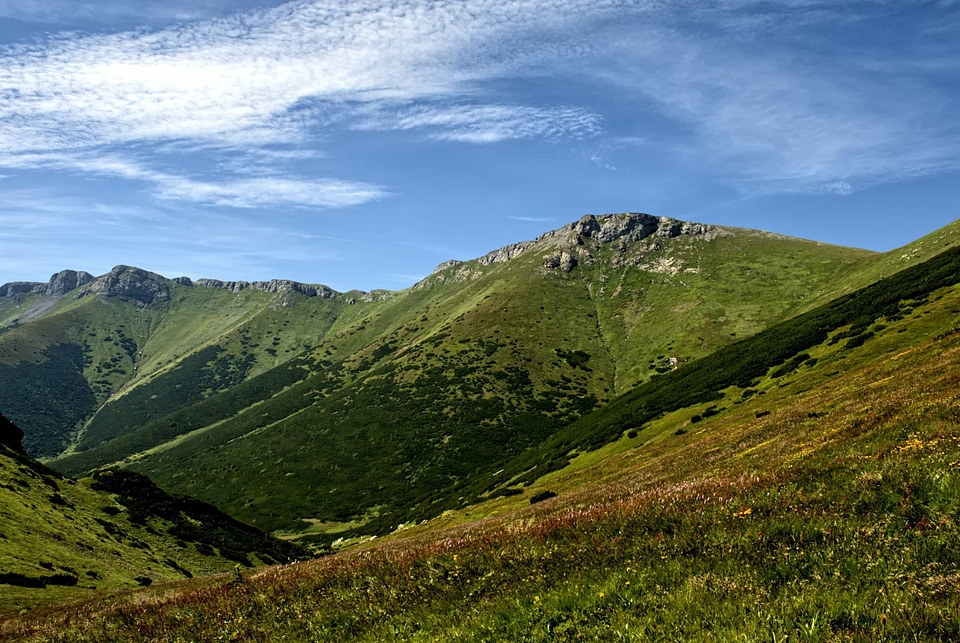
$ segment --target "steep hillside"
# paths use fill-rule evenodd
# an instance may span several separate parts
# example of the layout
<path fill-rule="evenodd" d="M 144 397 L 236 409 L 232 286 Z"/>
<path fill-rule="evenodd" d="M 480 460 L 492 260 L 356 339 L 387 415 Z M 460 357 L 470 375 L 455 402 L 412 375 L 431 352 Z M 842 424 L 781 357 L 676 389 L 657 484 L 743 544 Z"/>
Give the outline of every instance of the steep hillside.
<path fill-rule="evenodd" d="M 718 353 L 729 366 L 701 389 L 710 399 L 662 404 L 661 412 L 650 415 L 650 396 L 638 389 L 579 422 L 604 434 L 603 444 L 523 487 L 321 560 L 253 574 L 239 587 L 206 584 L 165 591 L 143 590 L 130 602 L 94 603 L 52 615 L 12 620 L 0 628 L 9 637 L 30 640 L 174 640 L 229 637 L 251 640 L 685 640 L 956 640 L 960 633 L 960 472 L 960 251 L 954 251 Z M 662 377 L 666 386 L 713 376 L 695 362 Z M 774 345 L 785 347 L 774 360 L 767 349 Z"/>
<path fill-rule="evenodd" d="M 54 463 L 61 470 L 76 474 L 117 461 L 150 475 L 168 487 L 203 498 L 264 529 L 311 534 L 323 545 L 360 525 L 367 533 L 381 533 L 469 501 L 465 489 L 495 473 L 510 459 L 622 391 L 755 332 L 804 305 L 811 294 L 834 287 L 845 273 L 873 257 L 872 253 L 772 235 L 631 214 L 586 218 L 534 240 L 500 249 L 474 261 L 448 263 L 413 288 L 389 299 L 347 307 L 315 348 L 277 368 L 198 402 L 143 421 L 141 414 L 155 394 L 157 409 L 170 396 L 147 384 L 104 407 L 91 422 L 75 453 Z M 106 435 L 104 428 L 123 427 L 125 434 L 83 451 L 91 435 Z"/>
<path fill-rule="evenodd" d="M 585 350 L 604 371 L 586 391 L 600 399 L 768 325 L 844 281 L 841 277 L 870 259 L 871 253 L 743 230 L 688 223 L 646 215 L 630 214 L 585 218 L 533 241 L 506 247 L 471 262 L 450 262 L 408 292 L 336 293 L 324 287 L 281 281 L 245 283 L 167 278 L 123 265 L 100 277 L 68 270 L 57 274 L 47 284 L 15 283 L 0 287 L 0 407 L 26 429 L 28 452 L 46 458 L 94 448 L 150 421 L 223 391 L 327 341 L 342 358 L 374 344 L 425 341 L 467 313 L 487 338 L 515 322 L 560 350 Z M 569 308 L 573 316 L 544 331 L 545 316 L 564 316 Z"/>
<path fill-rule="evenodd" d="M 99 278 L 69 271 L 55 275 L 48 284 L 9 284 L 0 288 L 0 344 L 0 407 L 26 431 L 25 445 L 30 454 L 49 457 L 78 447 L 82 448 L 116 436 L 124 427 L 108 427 L 110 415 L 88 427 L 89 421 L 100 409 L 146 383 L 159 381 L 146 399 L 161 399 L 164 410 L 195 402 L 281 363 L 319 341 L 336 318 L 345 298 L 325 288 L 280 281 L 258 283 L 172 280 L 134 268 L 122 266 Z M 141 399 L 136 400 L 145 418 L 157 414 Z"/>
<path fill-rule="evenodd" d="M 247 285 L 169 280 L 126 268 L 87 283 L 36 319 L 0 334 L 0 357 L 19 351 L 7 366 L 17 372 L 1 390 L 29 392 L 10 402 L 34 417 L 68 418 L 57 434 L 27 425 L 27 441 L 47 439 L 52 452 L 67 444 L 66 452 L 51 465 L 74 476 L 113 463 L 145 472 L 168 488 L 196 495 L 259 527 L 311 539 L 320 547 L 357 533 L 378 534 L 459 506 L 511 478 L 510 459 L 526 451 L 537 471 L 564 464 L 564 428 L 617 395 L 723 348 L 893 269 L 916 263 L 957 239 L 952 227 L 915 243 L 904 252 L 882 255 L 759 232 L 683 222 L 636 213 L 587 217 L 531 241 L 507 246 L 470 262 L 449 262 L 411 289 L 399 293 L 345 294 L 283 282 Z M 51 371 L 66 372 L 87 354 L 93 355 L 65 377 L 50 378 Z M 95 313 L 108 331 L 82 326 Z M 556 449 L 543 463 L 543 449 Z"/>
<path fill-rule="evenodd" d="M 0 414 L 0 613 L 67 600 L 76 600 L 93 595 L 95 590 L 115 590 L 230 570 L 239 564 L 244 566 L 285 561 L 306 554 L 296 547 L 269 537 L 259 531 L 235 521 L 213 507 L 188 498 L 168 495 L 139 474 L 123 471 L 105 471 L 79 481 L 63 477 L 26 456 L 19 445 L 19 429 Z"/>

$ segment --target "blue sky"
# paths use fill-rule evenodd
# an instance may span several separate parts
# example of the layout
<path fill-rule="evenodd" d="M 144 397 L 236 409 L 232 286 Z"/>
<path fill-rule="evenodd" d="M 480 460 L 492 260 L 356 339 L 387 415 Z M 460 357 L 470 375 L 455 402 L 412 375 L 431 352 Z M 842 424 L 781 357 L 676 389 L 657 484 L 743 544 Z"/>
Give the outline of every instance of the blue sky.
<path fill-rule="evenodd" d="M 960 217 L 960 2 L 910 2 L 535 0 L 387 0 L 274 2 L 251 0 L 5 0 L 0 7 L 0 282 L 45 279 L 66 267 L 101 274 L 117 264 L 132 264 L 167 275 L 247 280 L 289 278 L 343 289 L 406 288 L 449 258 L 469 259 L 593 213 L 640 211 L 692 221 L 760 228 L 835 243 L 887 251 Z"/>

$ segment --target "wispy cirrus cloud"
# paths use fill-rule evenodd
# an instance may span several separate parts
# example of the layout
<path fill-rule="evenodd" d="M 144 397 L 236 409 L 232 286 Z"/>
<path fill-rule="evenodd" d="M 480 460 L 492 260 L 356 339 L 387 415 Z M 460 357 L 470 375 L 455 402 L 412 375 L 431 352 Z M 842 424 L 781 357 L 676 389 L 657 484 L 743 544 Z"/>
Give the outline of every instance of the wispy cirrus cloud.
<path fill-rule="evenodd" d="M 773 12 L 742 14 L 737 11 L 753 2 L 701 7 L 697 13 L 652 24 L 612 40 L 587 69 L 628 95 L 641 97 L 639 117 L 654 112 L 680 126 L 643 135 L 642 144 L 663 149 L 686 166 L 719 175 L 746 194 L 796 192 L 849 194 L 860 187 L 916 176 L 960 169 L 960 126 L 955 119 L 942 119 L 959 95 L 953 78 L 960 52 L 956 39 L 939 38 L 878 47 L 870 34 L 870 12 L 850 14 L 848 8 L 815 2 L 783 3 Z M 825 39 L 824 30 L 858 31 L 859 41 Z M 928 15 L 930 26 L 938 21 Z"/>
<path fill-rule="evenodd" d="M 577 139 L 597 135 L 600 130 L 601 119 L 595 114 L 583 108 L 573 107 L 540 108 L 536 107 L 509 105 L 427 105 L 406 109 L 392 109 L 379 107 L 375 113 L 359 121 L 354 127 L 360 130 L 420 130 L 428 132 L 433 139 L 471 143 L 491 143 L 505 140 L 532 138 L 554 140 L 564 138 Z"/>
<path fill-rule="evenodd" d="M 300 177 L 290 166 L 297 157 L 320 156 L 327 137 L 344 132 L 413 132 L 418 140 L 491 144 L 508 140 L 602 140 L 595 154 L 580 154 L 599 168 L 623 170 L 623 164 L 606 160 L 618 146 L 657 150 L 681 168 L 714 173 L 745 192 L 839 191 L 855 186 L 957 168 L 958 128 L 939 116 L 955 102 L 956 89 L 939 80 L 956 70 L 957 47 L 929 20 L 930 39 L 906 52 L 861 44 L 859 48 L 823 34 L 849 20 L 869 38 L 873 8 L 885 4 L 867 1 L 837 5 L 813 0 L 711 2 L 653 0 L 361 0 L 347 4 L 305 0 L 224 16 L 105 35 L 69 33 L 0 49 L 0 167 L 37 168 L 37 158 L 73 156 L 72 169 L 102 174 L 110 170 L 91 160 L 97 156 L 124 157 L 133 169 L 114 168 L 114 176 L 145 183 L 157 197 L 239 208 L 300 203 L 309 207 L 339 207 L 381 198 L 390 190 L 363 180 L 331 175 L 330 167 Z M 220 175 L 170 169 L 168 162 L 146 155 L 146 146 L 165 145 L 188 157 L 191 149 L 219 155 Z M 68 12 L 69 2 L 13 0 L 4 11 L 24 15 L 31 11 Z M 551 87 L 542 95 L 522 87 L 511 93 L 490 88 L 529 80 Z M 223 16 L 224 4 L 216 0 L 196 3 L 196 16 Z M 578 95 L 563 88 L 570 81 L 589 82 L 591 91 Z M 164 20 L 162 4 L 151 4 L 156 20 Z M 127 12 L 131 5 L 117 2 L 116 12 Z"/>
<path fill-rule="evenodd" d="M 0 7 L 0 18 L 5 18 L 56 25 L 126 25 L 133 24 L 141 26 L 146 24 L 153 25 L 206 18 L 221 15 L 228 11 L 235 12 L 256 4 L 247 0 L 112 0 L 106 3 L 87 0 L 5 0 Z"/>
<path fill-rule="evenodd" d="M 310 148 L 331 126 L 387 130 L 423 130 L 427 138 L 487 144 L 508 139 L 579 137 L 597 133 L 599 118 L 582 107 L 544 107 L 492 104 L 475 95 L 474 82 L 495 76 L 508 66 L 518 32 L 555 28 L 583 13 L 604 10 L 582 0 L 569 0 L 547 7 L 530 0 L 455 2 L 412 0 L 400 3 L 372 0 L 346 5 L 302 1 L 153 31 L 130 31 L 106 35 L 70 33 L 35 43 L 0 48 L 0 166 L 35 167 L 37 155 L 74 155 L 80 160 L 102 151 L 115 154 L 121 146 L 176 142 L 219 148 L 250 150 L 280 144 Z M 215 186 L 182 182 L 149 169 L 142 173 L 118 171 L 118 176 L 155 183 L 161 196 L 198 197 L 224 205 L 264 203 L 271 194 L 281 203 L 312 192 L 290 182 L 259 183 L 265 197 L 253 200 L 249 180 L 226 180 Z M 344 179 L 324 178 L 313 186 L 333 197 L 307 198 L 305 205 L 355 203 L 384 194 Z M 22 1 L 5 11 L 27 15 L 36 6 Z M 46 12 L 67 11 L 58 3 L 44 3 Z M 88 170 L 101 173 L 103 163 Z M 459 105 L 445 102 L 459 96 Z"/>
<path fill-rule="evenodd" d="M 508 219 L 525 222 L 544 223 L 550 221 L 550 219 L 541 217 L 517 216 L 507 216 Z"/>
<path fill-rule="evenodd" d="M 367 183 L 326 178 L 303 179 L 274 176 L 251 177 L 242 175 L 232 179 L 215 181 L 200 180 L 177 174 L 149 169 L 132 159 L 117 155 L 77 152 L 73 153 L 25 154 L 17 159 L 17 166 L 33 169 L 52 169 L 139 181 L 152 185 L 157 196 L 163 199 L 181 200 L 234 208 L 250 208 L 280 205 L 325 208 L 347 207 L 387 197 L 388 193 L 383 187 Z"/>

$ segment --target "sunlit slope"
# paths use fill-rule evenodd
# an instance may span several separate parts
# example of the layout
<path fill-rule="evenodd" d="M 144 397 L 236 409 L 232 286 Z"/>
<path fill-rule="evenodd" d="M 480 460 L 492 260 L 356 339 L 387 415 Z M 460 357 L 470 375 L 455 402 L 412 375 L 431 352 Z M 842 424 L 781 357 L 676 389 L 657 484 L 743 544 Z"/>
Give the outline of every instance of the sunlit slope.
<path fill-rule="evenodd" d="M 709 399 L 649 417 L 630 394 L 620 406 L 598 412 L 597 426 L 613 413 L 633 423 L 609 442 L 509 495 L 458 510 L 338 555 L 249 577 L 241 587 L 203 584 L 179 593 L 142 591 L 136 621 L 128 620 L 128 605 L 82 607 L 65 614 L 10 622 L 6 627 L 39 640 L 126 640 L 230 637 L 305 640 L 683 640 L 955 640 L 960 633 L 958 592 L 960 524 L 960 295 L 957 252 L 875 289 L 837 303 L 826 318 L 841 323 L 844 311 L 857 313 L 852 323 L 827 324 L 822 339 L 800 342 L 795 353 L 750 375 L 749 387 L 737 386 L 737 373 Z"/>
<path fill-rule="evenodd" d="M 121 460 L 179 491 L 195 494 L 252 523 L 271 530 L 310 531 L 315 523 L 365 524 L 360 528 L 378 534 L 471 500 L 465 490 L 492 476 L 511 459 L 628 387 L 674 369 L 769 325 L 803 304 L 814 288 L 826 288 L 873 253 L 750 231 L 701 226 L 639 215 L 588 218 L 525 244 L 506 248 L 478 260 L 446 266 L 414 288 L 387 300 L 368 304 L 349 324 L 343 312 L 325 341 L 295 360 L 194 405 L 141 425 L 126 420 L 126 435 L 57 462 L 55 466 L 76 473 Z"/>
<path fill-rule="evenodd" d="M 859 264 L 816 298 L 810 300 L 809 304 L 796 312 L 801 312 L 858 289 L 910 267 L 926 261 L 943 252 L 960 245 L 960 219 L 920 238 L 887 252 L 875 254 L 870 260 Z M 910 238 L 909 232 L 904 238 Z"/>
<path fill-rule="evenodd" d="M 0 613 L 67 600 L 77 600 L 91 596 L 95 590 L 114 590 L 228 570 L 239 564 L 244 566 L 282 561 L 303 553 L 233 520 L 212 507 L 189 499 L 170 497 L 141 476 L 127 472 L 105 472 L 80 481 L 65 478 L 33 460 L 20 451 L 15 437 L 0 439 Z M 9 434 L 10 426 L 0 426 L 0 433 Z"/>
<path fill-rule="evenodd" d="M 572 453 L 596 448 L 619 437 L 626 431 L 640 431 L 644 425 L 660 416 L 694 404 L 710 402 L 721 397 L 728 387 L 738 387 L 744 400 L 756 392 L 756 383 L 770 369 L 783 374 L 817 363 L 808 351 L 829 339 L 849 349 L 857 348 L 868 342 L 891 321 L 898 321 L 926 302 L 932 291 L 960 283 L 960 247 L 955 247 L 927 261 L 911 267 L 808 312 L 776 325 L 740 342 L 719 350 L 687 366 L 640 385 L 595 413 L 554 433 L 551 437 L 513 462 L 505 471 L 506 476 L 517 476 L 516 480 L 531 480 L 566 463 Z M 715 407 L 707 415 L 719 413 Z"/>

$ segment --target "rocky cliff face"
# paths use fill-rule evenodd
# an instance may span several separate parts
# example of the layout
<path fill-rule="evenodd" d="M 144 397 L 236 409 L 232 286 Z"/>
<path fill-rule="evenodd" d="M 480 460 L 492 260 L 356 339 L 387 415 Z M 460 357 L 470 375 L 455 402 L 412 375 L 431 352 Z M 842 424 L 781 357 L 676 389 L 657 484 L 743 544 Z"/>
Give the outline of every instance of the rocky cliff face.
<path fill-rule="evenodd" d="M 320 297 L 324 299 L 331 299 L 338 293 L 324 286 L 316 286 L 288 280 L 278 280 L 247 282 L 243 281 L 223 281 L 211 279 L 197 279 L 195 286 L 226 289 L 236 293 L 248 288 L 273 294 L 291 292 L 310 297 Z"/>
<path fill-rule="evenodd" d="M 592 261 L 591 249 L 598 245 L 616 243 L 620 253 L 624 253 L 630 245 L 648 238 L 675 238 L 681 236 L 702 236 L 706 241 L 724 232 L 717 226 L 681 221 L 667 217 L 659 217 L 642 213 L 622 213 L 603 215 L 586 215 L 577 221 L 558 229 L 545 233 L 534 240 L 521 242 L 502 247 L 478 258 L 475 264 L 452 260 L 440 264 L 430 277 L 416 284 L 414 288 L 423 287 L 429 284 L 463 281 L 480 275 L 476 265 L 486 266 L 509 261 L 527 252 L 536 250 L 547 251 L 543 263 L 543 270 L 569 272 L 578 265 Z"/>
<path fill-rule="evenodd" d="M 165 278 L 160 275 L 137 268 L 122 265 L 114 268 L 108 273 L 93 280 L 78 293 L 77 298 L 92 295 L 107 297 L 116 297 L 122 300 L 137 302 L 146 305 L 159 301 L 169 301 L 172 281 Z"/>
<path fill-rule="evenodd" d="M 667 217 L 659 217 L 642 213 L 624 213 L 605 215 L 586 215 L 579 220 L 564 227 L 544 234 L 537 238 L 535 242 L 554 241 L 563 249 L 585 245 L 589 240 L 602 244 L 617 242 L 621 244 L 629 244 L 654 236 L 662 238 L 673 238 L 683 235 L 691 236 L 706 235 L 718 229 L 716 226 L 685 222 Z"/>
<path fill-rule="evenodd" d="M 88 273 L 83 271 L 64 270 L 53 275 L 47 283 L 37 282 L 14 282 L 0 285 L 0 297 L 14 297 L 21 294 L 38 294 L 52 296 L 61 296 L 75 289 L 93 281 L 94 277 Z"/>

